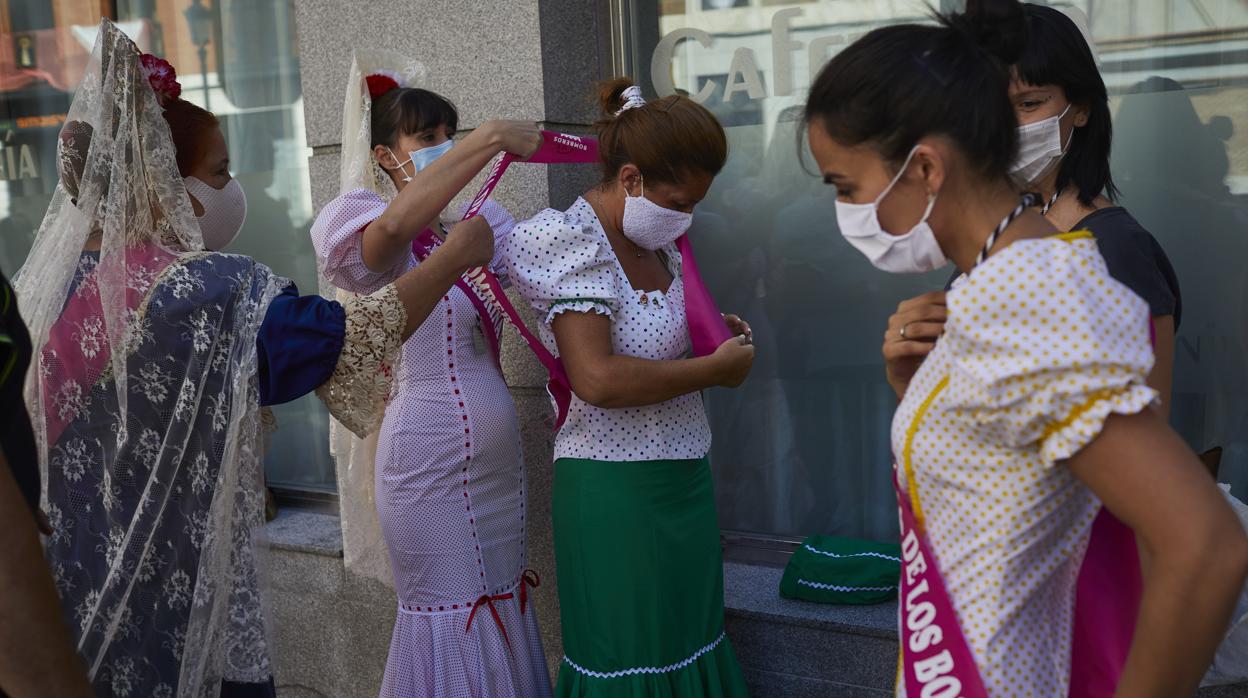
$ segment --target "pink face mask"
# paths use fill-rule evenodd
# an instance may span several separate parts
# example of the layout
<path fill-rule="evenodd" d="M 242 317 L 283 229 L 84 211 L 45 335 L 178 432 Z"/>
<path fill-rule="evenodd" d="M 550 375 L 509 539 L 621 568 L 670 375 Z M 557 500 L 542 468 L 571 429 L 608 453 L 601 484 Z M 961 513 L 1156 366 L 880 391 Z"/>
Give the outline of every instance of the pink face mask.
<path fill-rule="evenodd" d="M 203 206 L 204 212 L 198 219 L 205 248 L 211 251 L 219 251 L 232 242 L 241 230 L 246 218 L 247 204 L 244 190 L 236 179 L 231 179 L 225 187 L 217 190 L 194 176 L 183 178 L 187 190 Z"/>

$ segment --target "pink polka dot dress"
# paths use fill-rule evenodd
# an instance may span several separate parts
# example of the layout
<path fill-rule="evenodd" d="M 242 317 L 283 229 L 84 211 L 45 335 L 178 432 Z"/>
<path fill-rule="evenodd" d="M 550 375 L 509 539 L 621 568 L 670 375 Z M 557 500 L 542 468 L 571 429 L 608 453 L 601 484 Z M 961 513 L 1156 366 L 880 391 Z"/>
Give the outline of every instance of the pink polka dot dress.
<path fill-rule="evenodd" d="M 394 575 L 399 607 L 381 693 L 382 697 L 495 698 L 550 696 L 551 688 L 531 595 L 535 576 L 525 570 L 525 480 L 515 408 L 509 392 L 482 333 L 496 330 L 481 323 L 471 299 L 454 286 L 405 344 L 399 369 L 397 395 L 387 409 L 379 437 L 375 466 L 377 508 Z M 415 257 L 380 274 L 367 268 L 361 257 L 361 231 L 384 212 L 387 203 L 371 191 L 354 190 L 329 203 L 310 231 L 326 275 L 336 286 L 355 293 L 371 293 L 417 264 Z M 502 207 L 488 201 L 482 211 L 499 239 L 509 234 L 515 220 Z"/>

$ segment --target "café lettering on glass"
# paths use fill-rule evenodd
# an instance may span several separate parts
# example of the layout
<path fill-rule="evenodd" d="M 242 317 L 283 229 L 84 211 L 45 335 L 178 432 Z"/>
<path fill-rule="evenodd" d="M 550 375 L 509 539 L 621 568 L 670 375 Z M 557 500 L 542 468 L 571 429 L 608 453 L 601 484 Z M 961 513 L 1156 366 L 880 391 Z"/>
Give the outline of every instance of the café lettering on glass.
<path fill-rule="evenodd" d="M 795 60 L 806 59 L 809 70 L 807 75 L 814 75 L 827 60 L 833 47 L 845 46 L 866 33 L 862 30 L 822 35 L 808 42 L 795 38 L 791 30 L 791 22 L 804 14 L 803 8 L 789 8 L 775 12 L 771 20 L 770 38 L 772 57 L 772 75 L 774 90 L 770 96 L 784 97 L 793 95 L 796 88 L 794 77 Z M 671 70 L 676 48 L 684 41 L 691 40 L 708 50 L 714 47 L 715 39 L 710 32 L 698 28 L 688 27 L 671 31 L 659 41 L 652 55 L 650 68 L 652 85 L 660 96 L 675 94 L 676 90 Z M 728 102 L 736 92 L 743 92 L 752 100 L 760 100 L 768 97 L 754 48 L 740 47 L 733 52 L 721 101 Z M 690 97 L 702 104 L 714 95 L 718 85 L 708 80 Z"/>

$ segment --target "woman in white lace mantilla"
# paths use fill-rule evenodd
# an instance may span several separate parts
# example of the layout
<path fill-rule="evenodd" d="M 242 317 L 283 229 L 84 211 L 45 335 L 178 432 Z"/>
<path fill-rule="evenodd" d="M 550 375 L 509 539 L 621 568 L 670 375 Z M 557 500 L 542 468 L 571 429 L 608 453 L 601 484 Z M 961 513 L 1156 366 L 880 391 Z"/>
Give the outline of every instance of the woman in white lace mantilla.
<path fill-rule="evenodd" d="M 98 696 L 272 695 L 273 686 L 259 577 L 263 515 L 261 405 L 287 401 L 315 389 L 338 417 L 362 434 L 375 425 L 375 407 L 388 392 L 388 371 L 400 344 L 464 270 L 489 259 L 493 248 L 488 226 L 474 218 L 423 268 L 347 305 L 307 296 L 251 258 L 215 252 L 241 230 L 246 200 L 229 174 L 224 140 L 214 115 L 177 98 L 180 90 L 170 65 L 146 54 L 106 19 L 59 141 L 61 178 L 31 254 L 15 282 L 38 354 L 38 369 L 30 372 L 26 389 L 46 488 L 44 504 L 54 529 L 46 551 L 81 655 Z"/>
<path fill-rule="evenodd" d="M 500 368 L 497 346 L 501 320 L 472 288 L 459 284 L 443 296 L 437 309 L 404 345 L 396 392 L 375 442 L 336 438 L 336 451 L 347 481 L 343 486 L 344 545 L 347 567 L 382 577 L 368 557 L 380 527 L 398 597 L 398 609 L 381 696 L 469 698 L 549 696 L 551 688 L 534 610 L 527 598 L 540 579 L 525 567 L 525 479 L 516 411 Z M 356 52 L 349 76 L 344 111 L 341 195 L 322 209 L 310 232 L 327 279 L 347 293 L 370 293 L 403 271 L 427 265 L 429 251 L 455 240 L 455 231 L 443 240 L 444 209 L 502 150 L 528 156 L 541 142 L 534 122 L 488 121 L 454 142 L 459 117 L 452 103 L 432 92 L 414 87 L 423 77 L 419 66 L 393 54 Z M 481 209 L 499 241 L 509 234 L 515 219 L 501 206 L 488 200 Z"/>

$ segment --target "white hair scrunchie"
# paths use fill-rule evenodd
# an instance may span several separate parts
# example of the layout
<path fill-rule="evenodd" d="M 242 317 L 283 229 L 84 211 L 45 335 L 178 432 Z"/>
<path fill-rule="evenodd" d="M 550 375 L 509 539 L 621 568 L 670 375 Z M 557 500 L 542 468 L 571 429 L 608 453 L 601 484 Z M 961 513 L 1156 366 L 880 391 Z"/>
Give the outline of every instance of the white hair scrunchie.
<path fill-rule="evenodd" d="M 625 111 L 631 109 L 646 106 L 646 101 L 639 86 L 634 85 L 628 87 L 623 91 L 621 96 L 625 99 L 623 106 L 615 112 L 615 116 L 618 116 Z"/>

